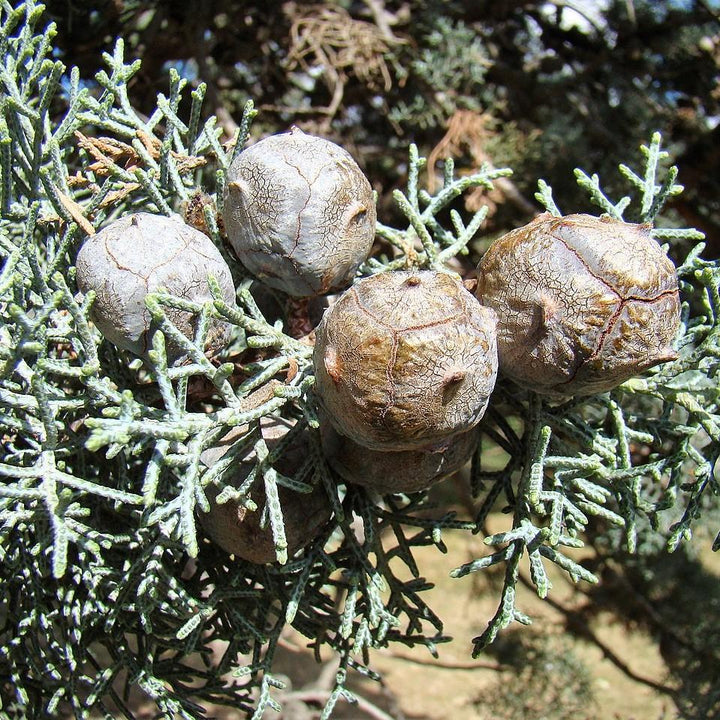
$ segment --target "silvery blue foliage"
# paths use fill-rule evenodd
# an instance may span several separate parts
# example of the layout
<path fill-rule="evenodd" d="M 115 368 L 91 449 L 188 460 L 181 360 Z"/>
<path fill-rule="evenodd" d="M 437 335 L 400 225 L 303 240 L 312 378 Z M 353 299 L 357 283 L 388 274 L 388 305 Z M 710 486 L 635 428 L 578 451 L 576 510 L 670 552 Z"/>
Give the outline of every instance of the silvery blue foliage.
<path fill-rule="evenodd" d="M 317 431 L 296 476 L 287 478 L 273 468 L 275 458 L 257 435 L 258 419 L 274 413 L 293 420 L 298 431 L 317 428 L 310 345 L 292 336 L 281 320 L 268 319 L 241 268 L 225 251 L 219 223 L 227 167 L 245 143 L 254 111 L 248 104 L 235 139 L 223 146 L 215 119 L 202 120 L 203 84 L 190 92 L 188 114 L 179 113 L 187 82 L 174 71 L 149 118 L 134 111 L 127 87 L 140 62 L 126 62 L 120 40 L 91 85 L 52 57 L 54 27 L 43 25 L 41 4 L 0 2 L 0 399 L 0 698 L 3 713 L 32 717 L 134 717 L 124 691 L 132 686 L 166 718 L 201 718 L 204 703 L 226 704 L 256 718 L 277 705 L 283 684 L 272 667 L 281 632 L 290 625 L 315 649 L 339 658 L 336 682 L 322 714 L 328 718 L 339 699 L 353 700 L 345 681 L 352 670 L 374 677 L 370 650 L 390 644 L 423 645 L 433 654 L 446 638 L 441 620 L 422 598 L 427 587 L 412 548 L 433 544 L 443 552 L 443 531 L 482 532 L 485 518 L 501 497 L 510 509 L 508 531 L 485 538 L 492 552 L 454 571 L 457 577 L 497 564 L 506 568 L 498 612 L 474 644 L 477 653 L 512 621 L 530 622 L 514 601 L 519 569 L 524 562 L 541 597 L 549 591 L 546 563 L 555 563 L 576 580 L 596 580 L 564 550 L 581 546 L 590 519 L 622 529 L 629 549 L 635 548 L 637 523 L 644 516 L 665 532 L 671 550 L 691 533 L 692 523 L 718 494 L 717 460 L 720 453 L 719 364 L 720 269 L 696 248 L 678 264 L 684 312 L 677 359 L 608 393 L 557 405 L 501 381 L 479 428 L 481 443 L 471 472 L 478 512 L 467 519 L 429 509 L 426 493 L 380 497 L 340 485 L 322 456 Z M 136 211 L 183 215 L 211 238 L 233 268 L 238 305 L 228 304 L 215 284 L 212 301 L 196 303 L 157 290 L 145 299 L 156 328 L 145 363 L 108 344 L 88 318 L 94 295 L 77 291 L 74 260 L 82 240 L 119 216 Z M 486 187 L 509 171 L 486 168 L 458 179 L 447 162 L 443 187 L 432 196 L 419 186 L 423 160 L 412 147 L 407 191 L 395 193 L 407 226 L 377 228 L 388 249 L 359 268 L 364 275 L 410 267 L 443 268 L 479 232 L 484 211 L 465 222 L 451 205 L 468 187 Z M 257 509 L 274 530 L 277 562 L 261 566 L 236 560 L 208 542 L 196 525 L 196 508 L 205 509 L 210 484 L 228 499 L 247 500 L 248 489 L 231 486 L 231 461 L 254 454 L 251 482 L 263 483 L 268 503 Z M 273 501 L 280 485 L 303 493 L 322 484 L 333 507 L 333 521 L 301 552 L 290 558 L 284 553 L 282 508 Z M 642 171 L 622 170 L 639 202 L 635 214 L 652 222 L 668 196 L 678 191 L 674 170 L 661 171 L 660 137 L 652 137 Z M 231 344 L 216 362 L 202 352 L 214 319 L 234 327 Z M 597 178 L 579 175 L 603 213 L 623 216 L 633 203 L 607 199 Z M 199 458 L 233 428 L 243 428 L 221 461 L 207 468 Z M 198 331 L 191 339 L 178 330 L 168 308 L 196 314 Z M 483 469 L 483 450 L 501 447 L 509 459 L 500 471 Z M 169 367 L 165 348 L 170 342 L 182 348 L 189 362 Z M 549 211 L 559 213 L 549 187 L 541 184 L 540 197 Z M 656 231 L 659 238 L 696 237 L 686 231 Z"/>

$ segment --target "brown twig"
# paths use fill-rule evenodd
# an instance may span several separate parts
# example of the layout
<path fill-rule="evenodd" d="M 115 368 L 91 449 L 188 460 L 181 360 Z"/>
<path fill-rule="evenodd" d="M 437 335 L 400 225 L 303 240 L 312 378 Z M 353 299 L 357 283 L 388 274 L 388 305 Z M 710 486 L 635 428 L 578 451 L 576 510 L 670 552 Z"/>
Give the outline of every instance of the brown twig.
<path fill-rule="evenodd" d="M 466 149 L 469 154 L 475 171 L 484 165 L 493 167 L 492 159 L 486 151 L 485 145 L 494 132 L 488 127 L 491 120 L 489 115 L 459 108 L 449 120 L 446 133 L 429 154 L 427 163 L 428 171 L 428 191 L 434 192 L 437 180 L 433 169 L 440 158 L 459 157 Z M 489 193 L 483 188 L 477 188 L 466 197 L 466 205 L 469 210 L 476 210 L 483 205 L 488 205 L 491 213 L 503 199 L 509 200 L 526 215 L 533 216 L 537 214 L 537 207 L 524 197 L 515 184 L 509 178 L 497 178 L 494 182 L 496 189 Z"/>
<path fill-rule="evenodd" d="M 497 663 L 470 661 L 466 662 L 460 661 L 449 661 L 429 660 L 410 656 L 392 651 L 385 653 L 394 659 L 418 665 L 436 668 L 442 670 L 476 670 L 481 669 L 499 672 L 503 671 L 507 667 Z"/>
<path fill-rule="evenodd" d="M 671 638 L 677 644 L 697 654 L 701 654 L 703 650 L 680 632 L 667 624 L 662 616 L 655 608 L 649 598 L 632 583 L 621 571 L 614 568 L 610 558 L 603 554 L 598 548 L 596 542 L 590 542 L 600 562 L 613 573 L 612 581 L 621 584 L 624 592 L 630 594 L 650 623 L 659 632 Z M 592 598 L 591 594 L 587 589 L 578 588 L 586 597 Z"/>
<path fill-rule="evenodd" d="M 323 690 L 304 690 L 292 691 L 284 696 L 285 701 L 290 700 L 300 701 L 307 704 L 325 705 L 331 696 L 331 691 Z M 359 695 L 355 694 L 358 709 L 360 710 L 375 720 L 400 720 L 390 715 L 374 704 Z"/>
<path fill-rule="evenodd" d="M 704 10 L 715 20 L 720 20 L 720 12 L 715 10 L 704 0 L 697 0 L 698 5 Z"/>
<path fill-rule="evenodd" d="M 383 38 L 391 44 L 398 44 L 406 42 L 401 38 L 397 37 L 391 30 L 389 18 L 395 17 L 386 10 L 384 0 L 364 0 L 365 4 L 368 8 L 375 24 L 378 28 Z"/>
<path fill-rule="evenodd" d="M 290 33 L 291 44 L 286 65 L 290 71 L 297 68 L 307 71 L 312 67 L 321 67 L 324 81 L 333 96 L 326 107 L 315 107 L 308 110 L 327 116 L 324 124 L 328 125 L 340 107 L 349 75 L 353 75 L 368 88 L 389 90 L 392 86 L 392 79 L 385 57 L 388 53 L 390 45 L 398 41 L 388 27 L 384 29 L 377 24 L 355 19 L 342 8 L 323 5 L 300 6 L 293 3 L 287 3 L 286 10 L 292 22 Z"/>

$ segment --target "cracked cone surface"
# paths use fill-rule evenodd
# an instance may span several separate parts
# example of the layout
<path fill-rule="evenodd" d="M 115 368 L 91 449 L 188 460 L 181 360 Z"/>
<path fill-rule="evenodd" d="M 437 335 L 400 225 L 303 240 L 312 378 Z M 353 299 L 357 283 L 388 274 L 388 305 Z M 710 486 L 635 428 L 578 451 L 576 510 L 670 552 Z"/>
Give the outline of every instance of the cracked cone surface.
<path fill-rule="evenodd" d="M 558 395 L 589 394 L 608 390 L 653 366 L 676 357 L 672 345 L 681 321 L 677 274 L 674 265 L 652 237 L 648 226 L 579 214 L 560 218 L 544 213 L 525 226 L 496 239 L 479 263 L 476 295 L 482 304 L 494 309 L 498 317 L 498 351 L 501 371 L 522 385 L 539 392 Z"/>
<path fill-rule="evenodd" d="M 213 299 L 206 279 L 211 275 L 216 279 L 228 304 L 235 306 L 235 289 L 230 270 L 219 251 L 205 234 L 185 224 L 178 216 L 170 217 L 141 212 L 121 217 L 87 239 L 79 251 L 76 262 L 78 287 L 85 293 L 91 290 L 97 294 L 92 307 L 92 318 L 100 332 L 116 346 L 143 357 L 150 348 L 151 315 L 145 304 L 146 295 L 162 288 L 171 294 L 201 304 Z M 174 308 L 166 308 L 166 315 L 186 337 L 193 339 L 196 323 L 193 314 Z M 214 321 L 208 335 L 208 345 L 212 348 L 220 347 L 229 339 L 231 326 L 219 321 Z M 177 359 L 180 350 L 169 345 L 167 349 L 169 360 Z"/>
<path fill-rule="evenodd" d="M 294 128 L 291 132 L 268 137 L 242 151 L 229 167 L 224 205 L 224 219 L 229 240 L 241 262 L 257 277 L 269 286 L 299 297 L 311 297 L 343 289 L 351 283 L 361 263 L 368 257 L 375 235 L 376 208 L 370 183 L 350 154 L 338 145 Z"/>
<path fill-rule="evenodd" d="M 495 383 L 497 364 L 494 312 L 480 305 L 458 280 L 448 274 L 432 271 L 399 271 L 380 274 L 359 280 L 328 310 L 318 328 L 314 357 L 317 393 L 330 420 L 340 433 L 367 447 L 380 450 L 402 450 L 422 447 L 471 428 L 482 418 Z"/>

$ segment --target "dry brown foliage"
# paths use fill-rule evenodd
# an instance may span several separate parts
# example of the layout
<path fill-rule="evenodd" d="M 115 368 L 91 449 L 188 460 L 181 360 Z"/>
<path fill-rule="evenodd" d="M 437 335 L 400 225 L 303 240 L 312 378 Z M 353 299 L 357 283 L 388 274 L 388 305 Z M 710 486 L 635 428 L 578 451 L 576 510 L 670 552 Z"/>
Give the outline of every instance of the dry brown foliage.
<path fill-rule="evenodd" d="M 485 149 L 487 142 L 495 133 L 490 124 L 494 121 L 490 114 L 464 109 L 457 109 L 449 120 L 446 133 L 429 154 L 428 159 L 428 190 L 432 193 L 436 190 L 437 178 L 433 168 L 439 160 L 450 157 L 458 158 L 468 155 L 471 161 L 470 173 L 476 172 L 484 165 L 493 165 L 492 159 Z M 488 216 L 491 217 L 502 203 L 509 200 L 529 215 L 537 214 L 537 209 L 525 198 L 520 193 L 514 183 L 507 178 L 499 178 L 494 181 L 495 188 L 489 192 L 480 186 L 465 195 L 465 205 L 468 211 L 476 211 L 484 206 L 488 206 Z"/>
<path fill-rule="evenodd" d="M 351 74 L 371 90 L 389 90 L 392 86 L 392 77 L 386 58 L 392 44 L 402 42 L 399 38 L 389 35 L 374 23 L 355 19 L 343 8 L 328 4 L 304 6 L 290 1 L 284 6 L 284 10 L 292 22 L 290 33 L 291 46 L 288 56 L 288 70 L 299 68 L 305 71 L 321 66 L 323 78 L 333 96 L 327 107 L 314 109 L 333 118 L 342 102 L 345 86 Z"/>

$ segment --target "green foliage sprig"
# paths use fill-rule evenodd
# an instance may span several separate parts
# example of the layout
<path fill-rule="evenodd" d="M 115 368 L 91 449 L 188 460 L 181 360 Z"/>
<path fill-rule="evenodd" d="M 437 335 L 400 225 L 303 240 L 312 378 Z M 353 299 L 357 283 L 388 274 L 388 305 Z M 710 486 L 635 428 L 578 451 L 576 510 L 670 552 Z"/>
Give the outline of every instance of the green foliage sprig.
<path fill-rule="evenodd" d="M 434 522 L 413 519 L 421 499 L 375 504 L 360 490 L 341 492 L 323 458 L 317 437 L 304 471 L 294 479 L 279 476 L 257 431 L 258 419 L 276 412 L 295 420 L 297 429 L 317 425 L 310 372 L 311 347 L 286 334 L 281 321 L 267 321 L 236 264 L 239 305 L 231 308 L 219 296 L 203 307 L 158 291 L 146 299 L 155 327 L 147 366 L 106 344 L 88 318 L 93 296 L 79 297 L 74 284 L 74 256 L 81 238 L 122 213 L 143 209 L 163 213 L 188 210 L 199 186 L 216 192 L 200 209 L 205 231 L 222 246 L 216 215 L 227 166 L 244 143 L 254 111 L 249 103 L 233 142 L 223 148 L 214 118 L 200 122 L 204 85 L 192 91 L 188 121 L 178 115 L 186 82 L 171 71 L 169 93 L 158 96 L 156 111 L 146 119 L 133 110 L 127 88 L 140 63 L 125 61 L 120 40 L 97 77 L 97 93 L 83 84 L 75 68 L 65 77 L 63 64 L 48 59 L 55 28 L 37 31 L 43 8 L 30 1 L 15 9 L 3 3 L 0 41 L 12 63 L 3 67 L 2 142 L 19 149 L 18 162 L 3 165 L 1 310 L 0 391 L 3 458 L 0 467 L 0 554 L 3 607 L 0 642 L 3 712 L 10 698 L 29 715 L 48 718 L 64 712 L 85 718 L 97 710 L 114 717 L 134 715 L 124 691 L 138 688 L 165 718 L 200 718 L 203 702 L 225 703 L 260 717 L 282 684 L 273 676 L 273 658 L 282 630 L 289 622 L 319 648 L 326 644 L 341 657 L 337 685 L 326 706 L 326 717 L 340 698 L 353 699 L 343 682 L 350 668 L 373 675 L 367 665 L 369 648 L 393 642 L 430 647 L 444 641 L 441 621 L 421 599 L 425 588 L 411 548 L 441 541 L 442 528 L 469 527 L 449 515 Z M 278 565 L 260 567 L 232 559 L 200 538 L 195 510 L 209 507 L 204 488 L 213 483 L 223 499 L 241 500 L 249 509 L 267 514 L 276 541 Z M 299 558 L 287 558 L 281 505 L 271 502 L 282 482 L 301 492 L 322 482 L 334 507 L 334 522 Z M 449 180 L 433 207 L 421 214 L 416 190 L 410 191 L 412 227 L 440 230 L 433 215 L 471 184 L 490 184 L 492 172 L 473 179 Z M 220 318 L 237 327 L 230 355 L 217 364 L 202 353 L 210 318 Z M 240 431 L 222 461 L 207 469 L 200 456 L 233 428 Z M 169 307 L 197 314 L 197 336 L 186 339 L 167 317 Z M 253 449 L 256 463 L 242 487 L 231 488 L 232 464 Z M 169 368 L 164 347 L 170 341 L 187 353 L 188 363 Z M 255 508 L 248 491 L 254 478 L 266 485 L 267 507 Z M 479 223 L 463 228 L 457 220 L 457 237 L 443 245 L 463 246 Z M 401 541 L 397 549 L 383 550 L 379 537 L 391 529 Z M 428 265 L 450 256 L 426 241 Z M 412 570 L 413 580 L 401 579 L 393 567 L 399 561 Z M 211 654 L 215 639 L 230 643 L 219 657 Z M 418 531 L 406 538 L 403 520 Z M 208 670 L 188 664 L 198 657 Z"/>
<path fill-rule="evenodd" d="M 461 20 L 453 21 L 441 16 L 434 19 L 433 25 L 422 40 L 423 48 L 410 59 L 407 80 L 415 90 L 410 101 L 401 100 L 388 112 L 388 119 L 397 129 L 412 128 L 431 128 L 442 126 L 459 107 L 479 112 L 491 102 L 490 97 L 484 90 L 484 78 L 492 64 L 486 48 L 474 29 Z"/>
<path fill-rule="evenodd" d="M 474 466 L 474 494 L 486 493 L 476 517 L 476 532 L 483 531 L 485 518 L 502 494 L 513 512 L 512 530 L 487 536 L 484 541 L 496 551 L 452 571 L 455 578 L 496 565 L 505 565 L 505 578 L 500 605 L 484 632 L 473 641 L 475 656 L 494 640 L 499 631 L 515 621 L 526 624 L 531 621 L 517 606 L 515 593 L 522 560 L 526 556 L 531 580 L 540 598 L 546 597 L 551 585 L 544 565 L 550 560 L 576 581 L 598 582 L 595 576 L 563 549 L 580 550 L 591 522 L 621 528 L 628 552 L 636 551 L 639 518 L 647 518 L 653 528 L 666 531 L 668 550 L 675 550 L 682 539 L 690 538 L 692 520 L 699 517 L 703 504 L 720 495 L 720 487 L 715 468 L 720 457 L 719 372 L 720 325 L 718 321 L 720 274 L 718 263 L 701 260 L 702 244 L 696 246 L 679 268 L 683 319 L 678 344 L 678 359 L 661 365 L 642 378 L 633 378 L 611 392 L 557 404 L 508 384 L 495 389 L 492 409 L 481 424 L 485 450 L 497 446 L 510 457 L 502 470 L 483 471 L 480 454 Z M 667 199 L 681 191 L 675 166 L 663 171 L 660 163 L 668 154 L 660 150 L 661 136 L 655 133 L 649 146 L 641 148 L 646 162 L 642 178 L 623 164 L 619 169 L 633 189 L 641 190 L 635 214 L 641 222 L 653 222 Z M 629 195 L 614 203 L 602 191 L 598 177 L 576 170 L 577 181 L 602 212 L 622 221 L 624 211 L 634 209 Z M 695 230 L 655 228 L 654 237 L 700 240 L 703 235 Z M 561 216 L 548 184 L 540 180 L 537 198 L 554 215 Z"/>
<path fill-rule="evenodd" d="M 470 188 L 492 189 L 494 180 L 511 175 L 512 171 L 507 168 L 496 169 L 484 164 L 479 171 L 459 178 L 454 176 L 454 164 L 451 157 L 444 162 L 443 187 L 434 196 L 418 186 L 420 173 L 426 164 L 426 158 L 420 156 L 415 145 L 410 144 L 407 194 L 396 188 L 393 196 L 399 208 L 410 224 L 403 231 L 378 222 L 377 235 L 388 242 L 396 250 L 393 259 L 383 256 L 370 258 L 360 270 L 360 274 L 368 274 L 401 268 L 414 267 L 433 269 L 447 269 L 447 264 L 458 255 L 467 254 L 467 244 L 475 238 L 488 212 L 488 207 L 484 206 L 474 214 L 466 226 L 458 210 L 451 207 L 454 201 Z M 452 229 L 445 228 L 437 218 L 448 207 Z"/>

